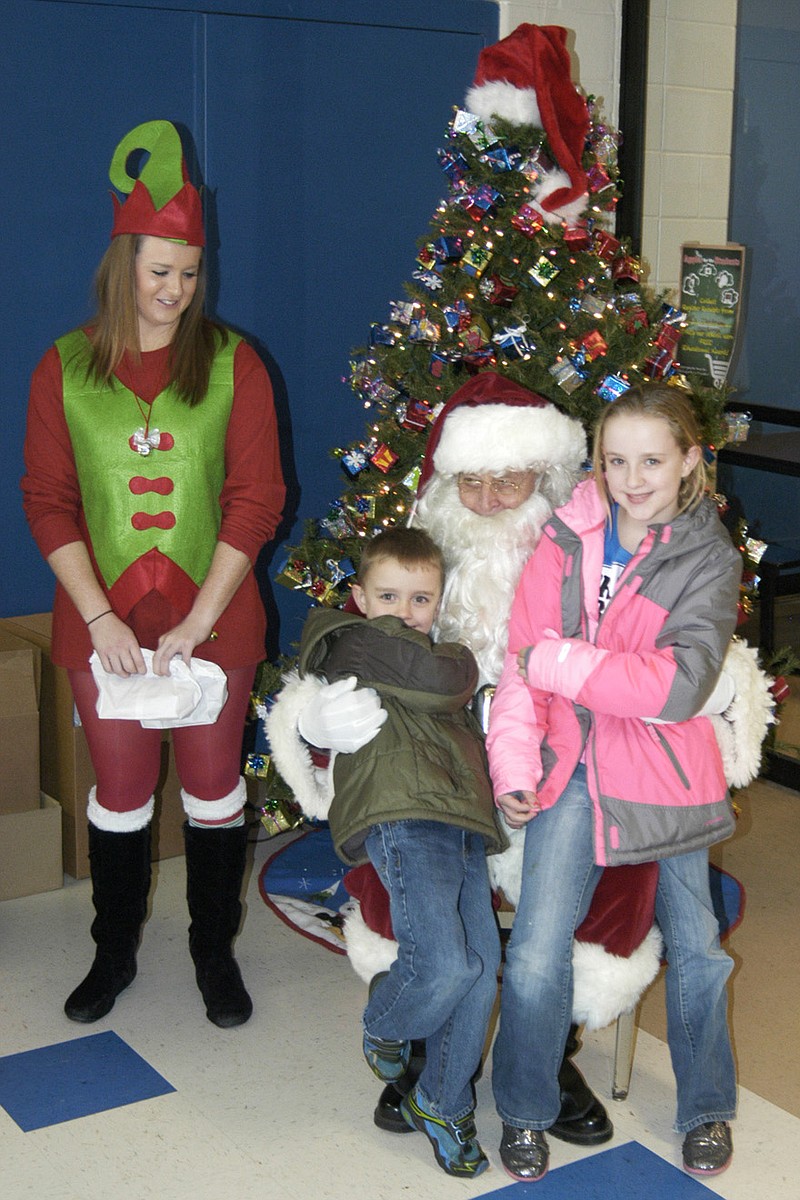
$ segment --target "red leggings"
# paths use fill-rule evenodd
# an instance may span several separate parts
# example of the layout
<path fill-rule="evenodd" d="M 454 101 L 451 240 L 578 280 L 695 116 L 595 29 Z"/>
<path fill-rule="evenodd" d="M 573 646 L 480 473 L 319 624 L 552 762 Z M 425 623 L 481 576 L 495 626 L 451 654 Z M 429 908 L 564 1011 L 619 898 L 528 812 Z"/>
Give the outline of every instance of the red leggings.
<path fill-rule="evenodd" d="M 84 728 L 97 781 L 96 801 L 104 808 L 117 813 L 131 812 L 144 806 L 153 794 L 160 774 L 162 730 L 142 728 L 138 721 L 99 719 L 96 712 L 97 689 L 91 671 L 69 670 L 69 677 L 81 722 Z M 229 795 L 237 786 L 240 778 L 243 731 L 255 673 L 254 665 L 226 671 L 228 698 L 216 722 L 209 725 L 174 728 L 171 732 L 177 773 L 184 791 L 201 800 L 217 800 Z"/>

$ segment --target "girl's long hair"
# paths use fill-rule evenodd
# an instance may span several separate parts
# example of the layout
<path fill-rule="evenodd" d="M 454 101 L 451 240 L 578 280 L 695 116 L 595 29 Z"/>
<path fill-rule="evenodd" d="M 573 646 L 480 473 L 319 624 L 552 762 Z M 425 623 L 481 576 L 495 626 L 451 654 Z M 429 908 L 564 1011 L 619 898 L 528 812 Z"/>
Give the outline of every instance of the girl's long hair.
<path fill-rule="evenodd" d="M 606 506 L 610 510 L 610 499 L 605 480 L 603 458 L 603 439 L 606 424 L 616 416 L 637 415 L 660 418 L 666 422 L 682 455 L 686 455 L 694 445 L 702 450 L 699 428 L 690 393 L 685 388 L 660 382 L 653 382 L 633 386 L 605 408 L 594 429 L 593 463 L 596 486 Z M 681 483 L 678 496 L 678 513 L 692 509 L 698 504 L 707 487 L 707 474 L 702 452 L 696 465 Z"/>
<path fill-rule="evenodd" d="M 126 350 L 137 356 L 140 352 L 135 279 L 135 263 L 141 240 L 138 234 L 121 234 L 113 238 L 99 265 L 95 278 L 97 306 L 96 315 L 89 323 L 90 357 L 87 373 L 98 382 L 110 382 Z M 181 400 L 190 406 L 200 403 L 207 393 L 212 363 L 216 349 L 227 342 L 227 330 L 207 317 L 203 312 L 206 290 L 205 255 L 201 254 L 195 293 L 190 304 L 181 316 L 170 353 L 170 382 Z"/>

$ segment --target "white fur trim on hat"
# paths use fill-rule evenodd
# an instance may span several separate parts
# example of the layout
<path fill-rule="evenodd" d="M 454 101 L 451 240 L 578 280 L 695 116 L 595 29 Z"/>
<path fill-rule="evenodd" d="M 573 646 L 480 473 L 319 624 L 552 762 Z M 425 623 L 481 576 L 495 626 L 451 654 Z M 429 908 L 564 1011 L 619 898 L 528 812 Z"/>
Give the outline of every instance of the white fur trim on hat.
<path fill-rule="evenodd" d="M 589 192 L 585 192 L 572 201 L 552 211 L 543 207 L 543 203 L 552 193 L 570 186 L 570 179 L 566 172 L 559 168 L 546 173 L 532 190 L 530 203 L 539 213 L 546 224 L 559 224 L 563 222 L 569 225 L 576 224 L 587 208 Z"/>
<path fill-rule="evenodd" d="M 541 128 L 542 122 L 536 92 L 534 88 L 519 88 L 506 81 L 499 80 L 479 85 L 474 85 L 466 92 L 465 103 L 467 110 L 488 123 L 494 114 L 514 124 L 529 124 Z"/>
<path fill-rule="evenodd" d="M 576 472 L 586 456 L 586 438 L 580 422 L 561 413 L 552 405 L 533 407 L 486 403 L 475 407 L 466 405 L 454 409 L 447 418 L 434 453 L 434 465 L 437 472 L 446 475 L 456 475 L 462 472 L 497 472 L 559 465 Z"/>

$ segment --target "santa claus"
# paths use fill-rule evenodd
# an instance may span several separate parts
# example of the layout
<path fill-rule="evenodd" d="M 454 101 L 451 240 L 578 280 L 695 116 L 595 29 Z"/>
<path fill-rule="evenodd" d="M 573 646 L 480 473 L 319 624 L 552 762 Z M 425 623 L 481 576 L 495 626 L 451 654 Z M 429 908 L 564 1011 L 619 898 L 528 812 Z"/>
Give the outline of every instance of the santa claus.
<path fill-rule="evenodd" d="M 436 639 L 468 644 L 478 662 L 481 687 L 476 701 L 486 721 L 493 684 L 499 679 L 505 652 L 508 616 L 519 577 L 553 508 L 568 499 L 587 453 L 583 427 L 550 402 L 492 370 L 475 375 L 451 396 L 431 426 L 413 521 L 425 527 L 444 552 L 446 583 L 435 631 Z M 656 872 L 649 865 L 608 870 L 575 946 L 575 996 L 574 1021 L 599 1028 L 632 1007 L 659 967 L 660 940 L 651 927 Z M 310 746 L 351 752 L 376 734 L 381 724 L 376 693 L 292 675 L 266 720 L 274 762 L 308 816 L 325 819 L 332 792 L 330 771 L 317 767 Z M 345 922 L 346 943 L 353 967 L 365 981 L 390 967 L 395 955 L 386 894 L 370 864 L 351 870 L 344 882 L 356 902 Z M 571 1060 L 579 1045 L 573 1026 L 560 1073 L 563 1107 L 551 1134 L 577 1144 L 592 1145 L 607 1141 L 614 1133 L 608 1115 Z M 511 849 L 488 860 L 494 884 L 512 905 L 519 895 L 523 831 L 509 831 Z M 415 1060 L 405 1078 L 385 1087 L 375 1112 L 375 1123 L 389 1131 L 406 1132 L 409 1128 L 400 1112 L 401 1096 L 414 1084 Z"/>

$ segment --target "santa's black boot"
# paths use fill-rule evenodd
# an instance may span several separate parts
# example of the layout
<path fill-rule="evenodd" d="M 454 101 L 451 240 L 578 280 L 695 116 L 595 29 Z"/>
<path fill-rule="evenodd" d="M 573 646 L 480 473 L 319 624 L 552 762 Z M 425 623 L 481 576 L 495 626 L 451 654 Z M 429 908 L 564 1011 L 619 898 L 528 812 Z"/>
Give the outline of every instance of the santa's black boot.
<path fill-rule="evenodd" d="M 100 829 L 89 823 L 89 859 L 96 916 L 91 927 L 91 934 L 97 946 L 94 962 L 87 976 L 68 998 L 63 1009 L 72 1021 L 91 1023 L 106 1015 L 113 1007 L 116 998 L 133 980 L 137 971 L 136 956 L 142 926 L 145 920 L 151 875 L 150 824 L 134 831 L 112 832 Z"/>
<path fill-rule="evenodd" d="M 561 1108 L 557 1121 L 547 1131 L 562 1140 L 579 1145 L 596 1145 L 609 1140 L 613 1135 L 613 1126 L 603 1105 L 590 1089 L 579 1070 L 572 1061 L 572 1056 L 578 1051 L 577 1026 L 571 1025 L 562 1062 L 559 1072 L 559 1083 L 561 1091 Z"/>
<path fill-rule="evenodd" d="M 227 828 L 198 828 L 186 822 L 184 826 L 187 880 L 187 898 L 190 916 L 189 943 L 198 986 L 205 1002 L 208 1019 L 219 1027 L 228 1028 L 245 1023 L 252 1014 L 253 1006 L 232 951 L 232 944 L 240 924 L 242 909 L 240 894 L 245 869 L 248 836 L 246 825 Z"/>
<path fill-rule="evenodd" d="M 404 1075 L 395 1082 L 387 1084 L 380 1095 L 378 1103 L 374 1111 L 374 1124 L 387 1132 L 398 1133 L 407 1133 L 414 1132 L 413 1127 L 409 1125 L 402 1113 L 400 1106 L 402 1101 L 412 1089 L 420 1076 L 425 1064 L 425 1041 L 411 1040 L 411 1057 Z"/>

